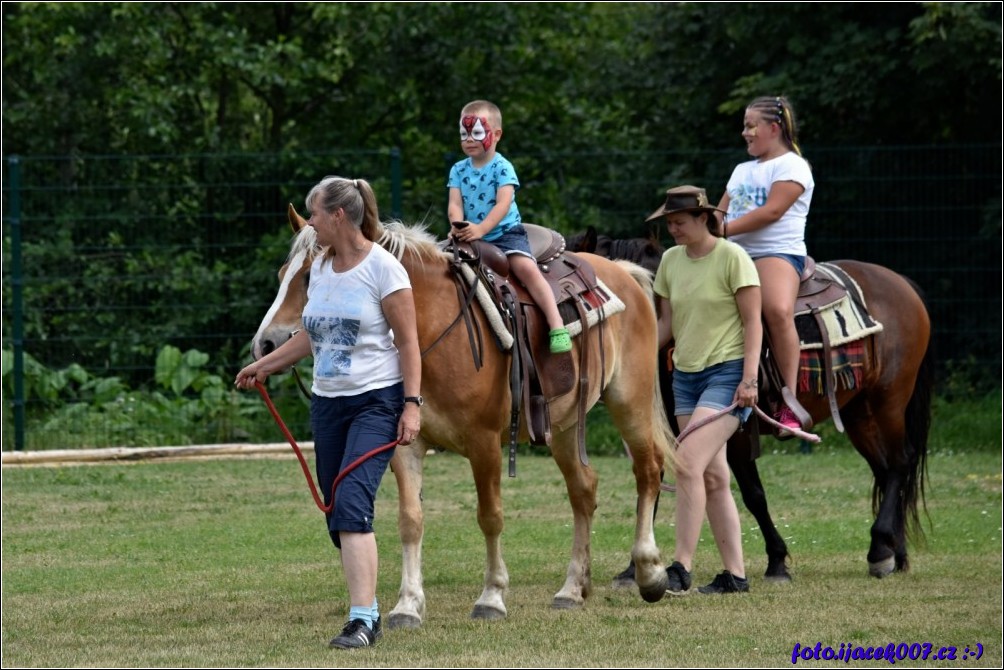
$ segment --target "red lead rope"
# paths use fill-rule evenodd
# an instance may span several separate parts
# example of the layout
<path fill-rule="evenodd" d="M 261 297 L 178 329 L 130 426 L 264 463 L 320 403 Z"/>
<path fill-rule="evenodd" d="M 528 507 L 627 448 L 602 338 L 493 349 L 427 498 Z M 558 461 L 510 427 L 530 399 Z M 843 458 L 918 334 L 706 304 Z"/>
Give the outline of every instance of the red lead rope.
<path fill-rule="evenodd" d="M 364 454 L 348 465 L 337 475 L 332 484 L 330 504 L 324 505 L 315 485 L 312 475 L 299 447 L 275 407 L 267 391 L 261 382 L 256 381 L 255 384 L 261 396 L 271 412 L 273 417 L 295 452 L 307 481 L 316 505 L 325 514 L 330 513 L 333 507 L 335 490 L 340 481 L 350 472 L 370 457 L 393 448 L 398 445 L 399 439 L 380 446 Z"/>

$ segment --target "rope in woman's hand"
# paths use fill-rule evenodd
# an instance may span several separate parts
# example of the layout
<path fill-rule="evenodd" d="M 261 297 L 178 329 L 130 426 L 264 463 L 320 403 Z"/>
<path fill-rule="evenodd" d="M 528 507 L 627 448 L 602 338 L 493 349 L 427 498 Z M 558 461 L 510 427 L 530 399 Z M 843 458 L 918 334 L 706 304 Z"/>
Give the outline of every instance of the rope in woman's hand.
<path fill-rule="evenodd" d="M 757 414 L 769 424 L 781 430 L 808 442 L 815 443 L 819 443 L 822 439 L 815 434 L 806 432 L 800 429 L 794 429 L 780 423 L 766 413 L 757 405 L 754 408 Z M 676 441 L 678 446 L 689 434 L 721 417 L 730 413 L 739 406 L 737 401 L 697 422 L 692 422 L 677 436 Z"/>
<path fill-rule="evenodd" d="M 333 510 L 335 489 L 340 481 L 351 471 L 372 456 L 397 446 L 400 440 L 395 440 L 372 450 L 364 454 L 341 470 L 332 483 L 330 502 L 328 506 L 324 504 L 317 490 L 312 475 L 299 447 L 274 405 L 267 391 L 261 382 L 255 381 L 255 385 L 275 420 L 296 454 L 308 483 L 312 495 L 316 505 L 323 513 L 327 514 Z"/>

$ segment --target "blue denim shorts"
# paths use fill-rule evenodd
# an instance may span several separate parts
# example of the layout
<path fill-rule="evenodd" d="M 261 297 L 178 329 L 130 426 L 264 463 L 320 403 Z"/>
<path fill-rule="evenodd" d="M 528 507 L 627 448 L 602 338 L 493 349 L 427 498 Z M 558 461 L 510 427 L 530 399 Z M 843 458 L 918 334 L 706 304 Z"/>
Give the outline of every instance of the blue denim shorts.
<path fill-rule="evenodd" d="M 311 424 L 313 432 L 318 487 L 324 498 L 324 505 L 331 504 L 331 488 L 336 477 L 348 465 L 377 448 L 396 440 L 398 422 L 403 409 L 403 382 L 352 396 L 331 397 L 311 396 Z M 333 508 L 326 516 L 330 536 L 336 547 L 340 547 L 339 531 L 372 533 L 376 493 L 395 449 L 388 449 L 365 459 L 342 479 L 336 488 Z"/>
<path fill-rule="evenodd" d="M 753 258 L 754 261 L 761 258 L 774 257 L 779 258 L 786 261 L 793 266 L 798 276 L 801 277 L 805 267 L 805 256 L 802 256 L 790 254 L 777 253 L 775 254 L 765 254 Z"/>
<path fill-rule="evenodd" d="M 506 256 L 514 254 L 518 254 L 533 258 L 530 248 L 528 236 L 526 230 L 522 224 L 517 225 L 505 231 L 499 238 L 487 241 L 499 248 Z"/>
<path fill-rule="evenodd" d="M 743 359 L 737 359 L 713 365 L 698 372 L 690 373 L 675 369 L 673 373 L 673 388 L 676 416 L 692 415 L 698 406 L 716 410 L 720 410 L 732 404 L 735 392 L 742 380 L 744 364 Z M 752 413 L 752 408 L 737 407 L 730 413 L 739 418 L 742 425 Z"/>

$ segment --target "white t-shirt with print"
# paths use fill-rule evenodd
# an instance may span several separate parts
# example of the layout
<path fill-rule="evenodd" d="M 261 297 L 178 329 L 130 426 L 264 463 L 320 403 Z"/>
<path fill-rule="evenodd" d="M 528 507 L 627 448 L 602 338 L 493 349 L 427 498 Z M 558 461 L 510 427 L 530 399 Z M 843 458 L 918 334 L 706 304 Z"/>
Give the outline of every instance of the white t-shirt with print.
<path fill-rule="evenodd" d="M 755 160 L 742 163 L 735 168 L 726 188 L 729 198 L 729 206 L 725 221 L 731 221 L 765 204 L 771 187 L 775 182 L 792 181 L 801 185 L 804 190 L 795 202 L 779 220 L 753 232 L 729 235 L 728 239 L 740 245 L 754 258 L 769 254 L 781 253 L 803 256 L 808 252 L 804 241 L 806 221 L 810 206 L 814 185 L 811 169 L 807 161 L 794 152 L 788 152 L 776 158 L 762 162 Z"/>
<path fill-rule="evenodd" d="M 310 337 L 314 362 L 312 392 L 323 397 L 350 396 L 389 386 L 403 380 L 399 354 L 393 342 L 393 333 L 382 309 L 381 300 L 400 289 L 412 288 L 405 269 L 395 257 L 379 245 L 373 245 L 369 253 L 358 265 L 344 273 L 334 272 L 329 261 L 320 256 L 312 263 L 308 293 L 308 300 L 303 312 L 303 324 Z"/>

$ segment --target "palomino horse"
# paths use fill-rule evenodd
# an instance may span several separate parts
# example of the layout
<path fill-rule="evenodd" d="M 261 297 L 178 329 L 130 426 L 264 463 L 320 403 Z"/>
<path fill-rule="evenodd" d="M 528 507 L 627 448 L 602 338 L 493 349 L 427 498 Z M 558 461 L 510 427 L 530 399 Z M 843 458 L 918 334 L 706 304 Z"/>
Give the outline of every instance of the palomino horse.
<path fill-rule="evenodd" d="M 871 528 L 871 542 L 867 557 L 870 575 L 880 577 L 908 569 L 907 535 L 923 536 L 917 505 L 923 505 L 933 377 L 933 353 L 931 349 L 931 323 L 922 293 L 912 281 L 886 267 L 850 260 L 833 261 L 859 285 L 870 315 L 883 326 L 883 330 L 865 338 L 861 380 L 854 389 L 839 389 L 835 398 L 850 441 L 868 463 L 873 473 L 872 504 L 875 520 Z M 763 532 L 768 560 L 765 576 L 768 580 L 790 581 L 786 563 L 788 550 L 769 513 L 766 496 L 753 455 L 759 452 L 756 434 L 737 433 L 729 442 L 727 456 L 745 505 L 754 516 Z M 827 398 L 816 393 L 799 391 L 797 398 L 816 424 L 831 417 Z M 663 386 L 669 416 L 673 416 L 671 393 Z M 761 421 L 760 432 L 768 433 L 774 430 Z M 625 245 L 610 244 L 605 248 L 615 251 Z M 621 575 L 630 577 L 630 568 Z"/>
<path fill-rule="evenodd" d="M 403 546 L 402 577 L 398 601 L 386 619 L 389 627 L 420 627 L 426 604 L 422 576 L 423 514 L 421 500 L 423 458 L 430 445 L 441 446 L 469 459 L 478 496 L 477 519 L 486 541 L 487 556 L 483 591 L 473 607 L 472 618 L 494 619 L 506 617 L 504 597 L 510 580 L 502 555 L 501 448 L 511 420 L 509 374 L 510 356 L 495 346 L 484 346 L 481 370 L 476 369 L 465 328 L 451 328 L 463 310 L 446 257 L 425 228 L 386 223 L 379 243 L 397 256 L 408 271 L 413 287 L 422 357 L 422 393 L 425 398 L 420 439 L 408 446 L 398 446 L 391 462 L 399 490 L 399 531 Z M 631 264 L 588 255 L 598 277 L 625 304 L 625 309 L 575 338 L 572 357 L 578 378 L 578 350 L 584 345 L 591 348 L 587 361 L 587 408 L 602 398 L 631 453 L 639 503 L 632 555 L 642 598 L 652 603 L 664 597 L 667 577 L 653 533 L 653 515 L 664 459 L 671 458 L 671 436 L 654 366 L 657 333 L 650 283 L 644 271 Z M 591 523 L 596 503 L 597 474 L 580 460 L 577 441 L 578 389 L 550 401 L 552 455 L 563 475 L 574 516 L 573 544 L 565 581 L 551 603 L 556 608 L 580 608 L 591 591 L 590 556 Z M 281 287 L 253 342 L 252 354 L 258 357 L 274 349 L 299 328 L 306 297 L 306 276 L 315 247 L 314 230 L 289 206 L 289 222 L 296 234 L 288 260 L 279 272 Z M 473 309 L 473 315 L 482 331 L 491 328 L 481 309 Z M 527 441 L 525 420 L 520 427 L 520 440 Z"/>

